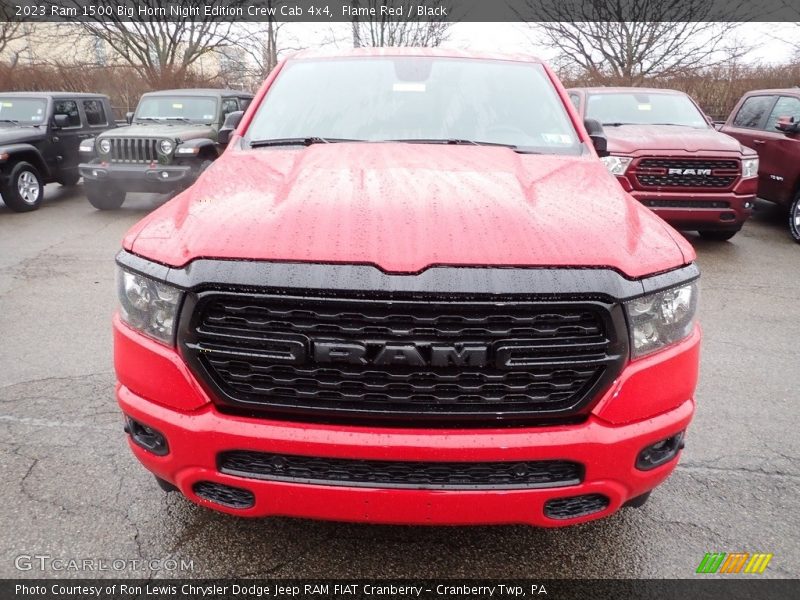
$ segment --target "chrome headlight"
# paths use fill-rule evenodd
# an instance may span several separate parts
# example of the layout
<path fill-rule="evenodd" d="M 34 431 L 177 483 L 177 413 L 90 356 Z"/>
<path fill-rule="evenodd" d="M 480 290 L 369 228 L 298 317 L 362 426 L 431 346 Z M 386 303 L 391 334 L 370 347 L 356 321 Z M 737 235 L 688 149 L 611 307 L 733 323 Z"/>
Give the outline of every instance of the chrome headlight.
<path fill-rule="evenodd" d="M 698 287 L 696 281 L 691 283 L 652 294 L 625 303 L 629 323 L 632 358 L 638 358 L 680 341 L 689 336 L 694 327 L 698 301 Z"/>
<path fill-rule="evenodd" d="M 118 268 L 117 273 L 117 289 L 120 306 L 120 315 L 123 321 L 133 328 L 150 337 L 167 344 L 172 344 L 174 340 L 175 323 L 178 309 L 182 295 L 181 291 L 167 284 Z"/>
<path fill-rule="evenodd" d="M 166 139 L 159 142 L 159 149 L 161 153 L 167 155 L 171 154 L 174 149 L 175 145 L 171 140 Z"/>
<path fill-rule="evenodd" d="M 612 175 L 623 175 L 626 171 L 632 161 L 632 157 L 614 156 L 601 157 L 601 160 Z"/>
<path fill-rule="evenodd" d="M 108 154 L 111 150 L 111 141 L 105 138 L 98 141 L 98 147 L 101 153 Z"/>
<path fill-rule="evenodd" d="M 758 174 L 759 162 L 759 158 L 748 158 L 742 160 L 742 178 L 747 178 L 756 177 Z"/>

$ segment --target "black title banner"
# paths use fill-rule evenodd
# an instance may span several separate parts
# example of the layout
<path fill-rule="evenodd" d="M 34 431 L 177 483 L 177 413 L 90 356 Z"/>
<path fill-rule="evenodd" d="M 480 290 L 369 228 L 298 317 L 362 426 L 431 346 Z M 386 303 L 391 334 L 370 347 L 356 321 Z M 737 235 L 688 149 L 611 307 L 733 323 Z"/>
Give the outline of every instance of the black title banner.
<path fill-rule="evenodd" d="M 106 21 L 115 22 L 148 21 L 175 21 L 313 22 L 326 23 L 374 20 L 392 21 L 497 22 L 551 22 L 560 21 L 579 22 L 602 21 L 629 22 L 704 22 L 708 21 L 745 22 L 749 21 L 772 22 L 800 21 L 800 0 L 594 0 L 247 0 L 0 0 L 0 21 L 44 22 Z"/>

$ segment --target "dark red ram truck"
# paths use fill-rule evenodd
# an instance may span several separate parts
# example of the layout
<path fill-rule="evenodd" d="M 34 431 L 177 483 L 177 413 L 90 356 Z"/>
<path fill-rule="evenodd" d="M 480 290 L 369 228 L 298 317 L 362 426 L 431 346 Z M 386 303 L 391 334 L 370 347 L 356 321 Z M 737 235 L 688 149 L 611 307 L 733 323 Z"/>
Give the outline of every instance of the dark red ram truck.
<path fill-rule="evenodd" d="M 701 334 L 696 319 L 698 270 L 693 249 L 675 230 L 626 194 L 597 157 L 605 142 L 595 122 L 585 127 L 550 68 L 528 57 L 412 49 L 383 49 L 331 54 L 305 52 L 278 65 L 245 113 L 231 114 L 219 135 L 228 148 L 193 186 L 142 220 L 127 234 L 117 258 L 120 308 L 114 319 L 117 396 L 132 451 L 168 491 L 176 489 L 199 505 L 246 517 L 276 515 L 377 523 L 440 524 L 519 523 L 543 526 L 568 525 L 606 516 L 624 506 L 638 506 L 674 470 L 693 412 Z"/>
<path fill-rule="evenodd" d="M 720 130 L 757 151 L 759 158 L 758 187 L 759 197 L 787 208 L 789 215 L 789 230 L 795 241 L 800 242 L 800 88 L 755 90 L 742 97 Z"/>
<path fill-rule="evenodd" d="M 733 138 L 717 131 L 710 120 L 690 97 L 682 92 L 660 89 L 599 87 L 569 89 L 570 99 L 584 117 L 598 120 L 603 126 L 608 139 L 608 155 L 603 160 L 625 190 L 676 228 L 697 231 L 705 238 L 724 241 L 733 237 L 751 214 L 755 201 L 757 186 L 758 157 L 756 153 Z"/>

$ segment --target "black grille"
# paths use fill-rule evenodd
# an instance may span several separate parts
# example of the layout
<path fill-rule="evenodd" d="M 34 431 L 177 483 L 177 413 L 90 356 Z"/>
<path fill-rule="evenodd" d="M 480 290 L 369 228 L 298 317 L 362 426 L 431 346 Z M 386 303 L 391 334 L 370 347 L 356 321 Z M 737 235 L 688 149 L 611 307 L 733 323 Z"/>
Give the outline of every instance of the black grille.
<path fill-rule="evenodd" d="M 690 208 L 726 209 L 730 207 L 730 203 L 726 201 L 694 200 L 670 200 L 655 199 L 651 200 L 644 200 L 643 204 L 648 207 L 655 208 Z"/>
<path fill-rule="evenodd" d="M 156 161 L 158 158 L 156 146 L 159 140 L 146 138 L 109 138 L 111 142 L 111 162 L 122 162 L 135 163 Z"/>
<path fill-rule="evenodd" d="M 735 160 L 658 158 L 648 158 L 637 161 L 633 173 L 640 186 L 644 188 L 656 187 L 681 188 L 702 188 L 725 189 L 731 187 L 738 178 L 740 171 L 739 162 Z"/>
<path fill-rule="evenodd" d="M 609 505 L 609 500 L 606 496 L 599 494 L 589 494 L 585 495 L 563 498 L 553 499 L 546 502 L 544 509 L 545 516 L 554 519 L 567 519 L 584 516 L 599 512 L 606 509 Z"/>
<path fill-rule="evenodd" d="M 511 417 L 573 414 L 600 384 L 613 376 L 621 358 L 608 306 L 599 303 L 559 304 L 502 299 L 491 302 L 432 299 L 402 300 L 266 295 L 232 295 L 209 292 L 200 296 L 189 323 L 183 327 L 183 348 L 195 371 L 212 386 L 221 404 L 242 408 L 354 418 L 358 416 L 441 420 L 482 417 L 484 421 Z M 326 344 L 355 346 L 363 356 L 356 365 L 338 358 L 328 361 L 313 354 Z M 477 352 L 468 361 L 443 363 L 434 359 L 435 352 L 470 353 Z M 381 361 L 381 351 L 401 347 L 400 358 L 411 357 L 407 363 Z"/>
<path fill-rule="evenodd" d="M 300 483 L 359 487 L 468 490 L 473 489 L 526 489 L 570 486 L 579 484 L 583 477 L 583 468 L 579 463 L 557 460 L 499 462 L 416 462 L 327 458 L 264 453 L 252 451 L 230 451 L 218 455 L 218 468 L 222 473 L 249 478 Z"/>
<path fill-rule="evenodd" d="M 251 508 L 254 504 L 254 494 L 248 490 L 214 482 L 202 481 L 194 484 L 192 489 L 196 495 L 207 500 L 227 507 L 240 509 Z"/>

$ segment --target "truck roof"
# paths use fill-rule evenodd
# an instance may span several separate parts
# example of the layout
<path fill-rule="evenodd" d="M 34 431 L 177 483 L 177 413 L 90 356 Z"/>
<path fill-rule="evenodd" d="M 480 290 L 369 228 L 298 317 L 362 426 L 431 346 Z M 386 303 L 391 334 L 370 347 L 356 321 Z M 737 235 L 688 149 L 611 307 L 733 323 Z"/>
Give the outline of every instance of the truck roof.
<path fill-rule="evenodd" d="M 589 93 L 610 93 L 629 92 L 676 94 L 683 94 L 685 93 L 678 90 L 663 88 L 654 88 L 630 86 L 626 87 L 618 86 L 595 86 L 593 87 L 574 87 L 568 88 L 568 91 L 583 91 Z"/>
<path fill-rule="evenodd" d="M 775 94 L 789 94 L 796 95 L 800 94 L 800 87 L 792 87 L 790 88 L 782 88 L 766 89 L 750 90 L 743 95 Z"/>
<path fill-rule="evenodd" d="M 254 95 L 249 92 L 241 90 L 209 88 L 192 88 L 190 89 L 178 89 L 160 90 L 149 92 L 143 95 L 151 96 L 166 95 L 175 95 L 192 96 L 225 95 L 248 96 L 252 97 Z"/>
<path fill-rule="evenodd" d="M 99 99 L 103 98 L 107 98 L 107 96 L 102 94 L 81 92 L 57 91 L 58 92 L 48 91 L 17 91 L 13 92 L 0 92 L 4 96 L 19 97 L 42 96 L 57 98 L 95 98 Z"/>
<path fill-rule="evenodd" d="M 491 60 L 504 60 L 522 62 L 542 63 L 541 60 L 531 55 L 519 53 L 476 52 L 457 49 L 417 47 L 393 47 L 371 48 L 337 49 L 333 48 L 323 49 L 308 49 L 299 51 L 289 56 L 288 60 L 298 60 L 328 58 L 375 57 L 387 56 L 406 57 L 427 57 L 460 58 Z"/>

